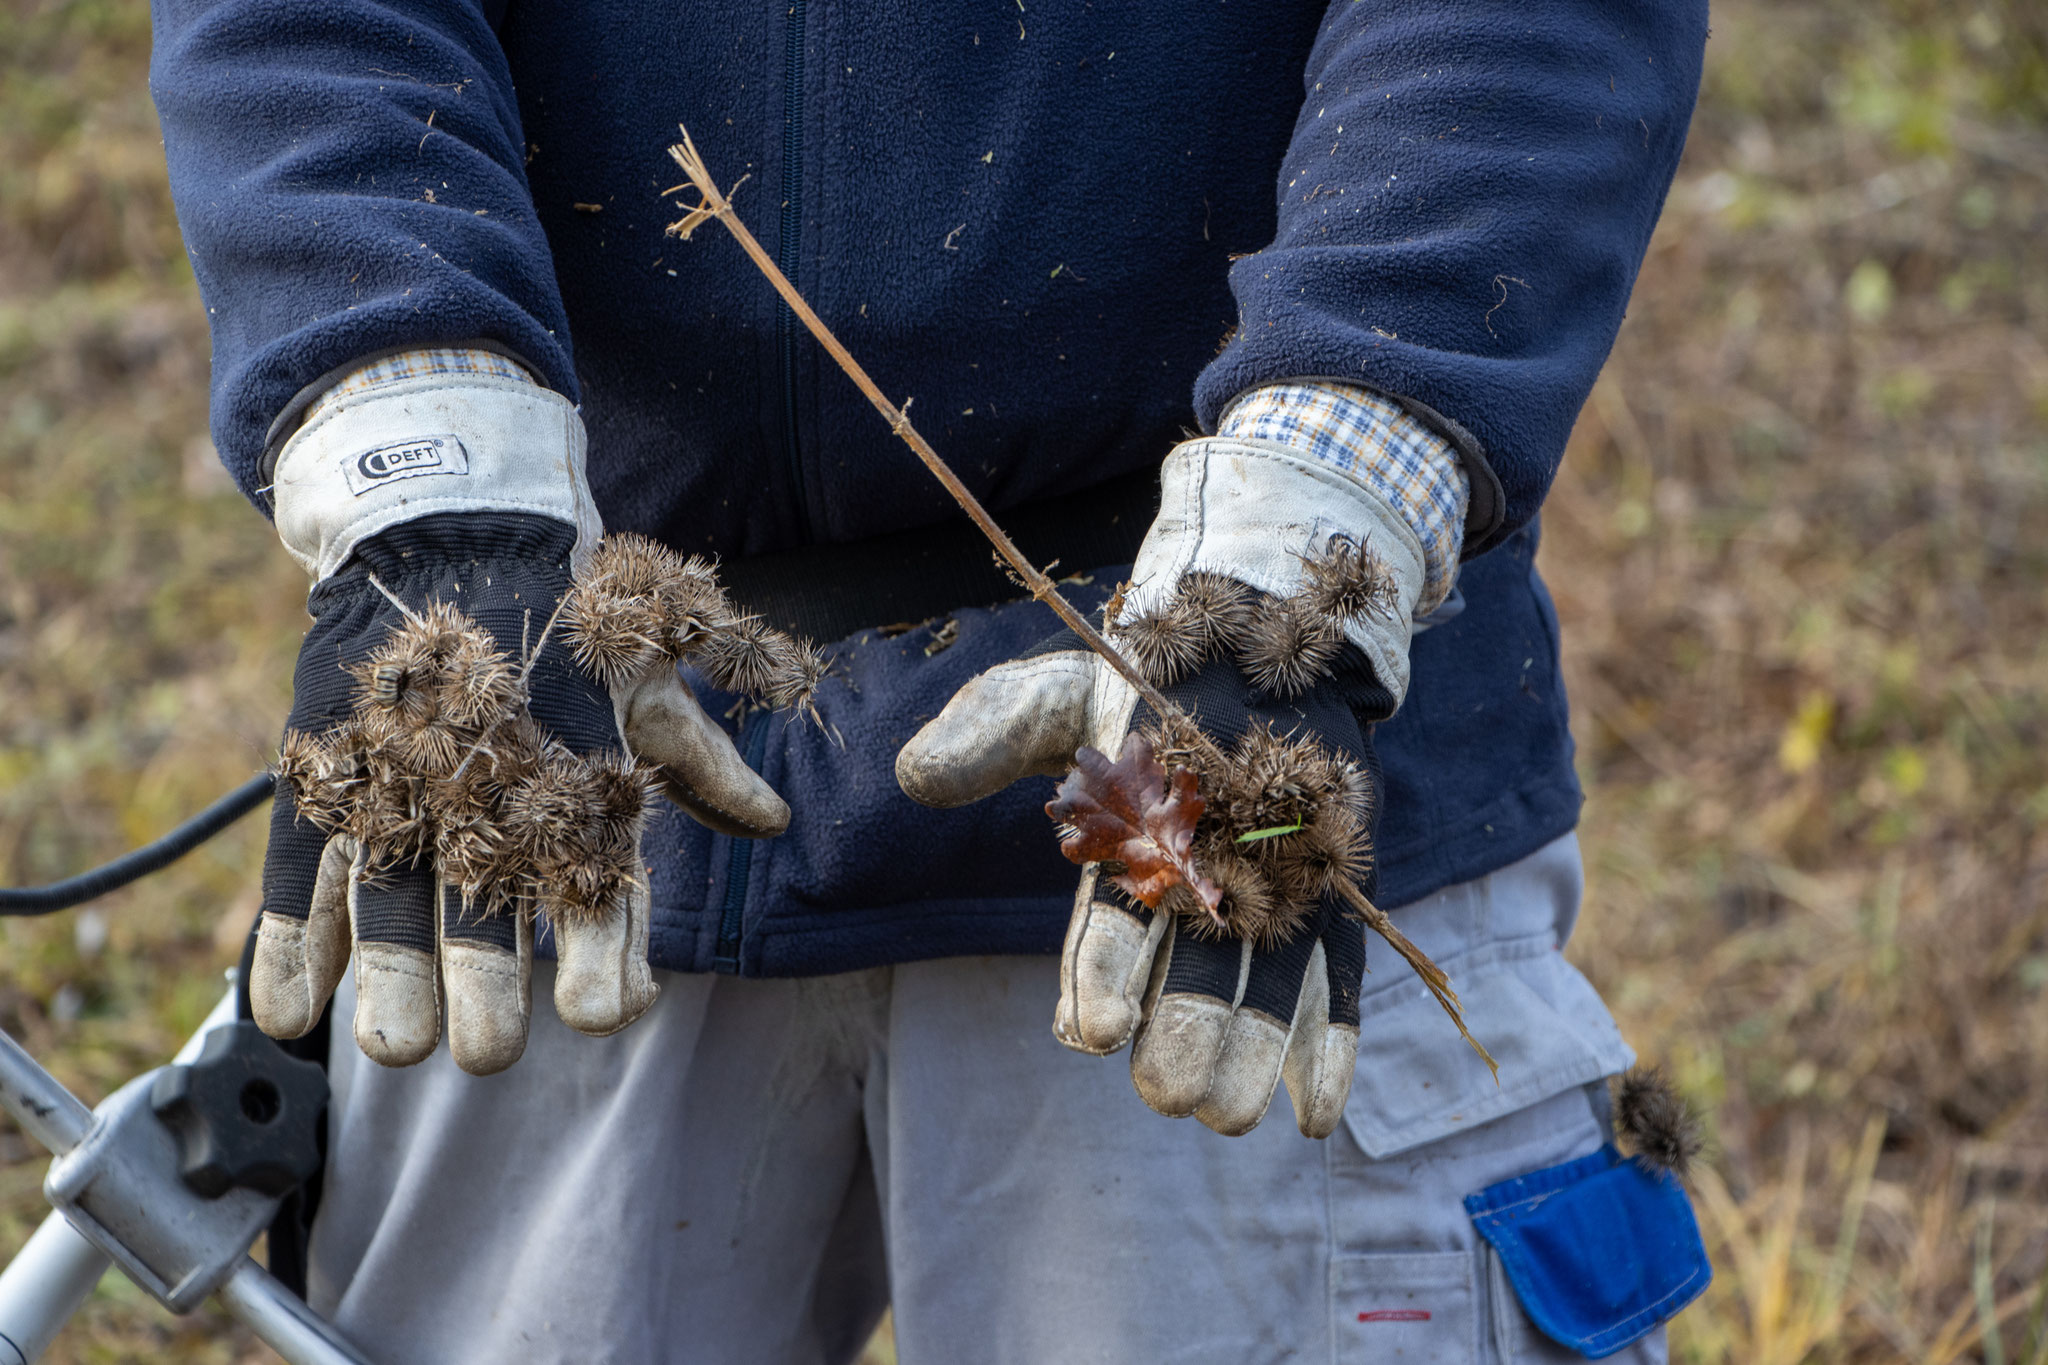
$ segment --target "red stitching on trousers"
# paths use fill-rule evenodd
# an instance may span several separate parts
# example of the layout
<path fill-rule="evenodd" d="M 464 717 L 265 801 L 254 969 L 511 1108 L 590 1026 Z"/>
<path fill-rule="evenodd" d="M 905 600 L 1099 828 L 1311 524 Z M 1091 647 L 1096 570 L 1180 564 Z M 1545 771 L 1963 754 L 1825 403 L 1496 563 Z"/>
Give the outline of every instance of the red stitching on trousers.
<path fill-rule="evenodd" d="M 1359 1312 L 1358 1317 L 1359 1322 L 1401 1322 L 1428 1321 L 1432 1318 L 1429 1310 L 1415 1309 L 1384 1309 Z"/>

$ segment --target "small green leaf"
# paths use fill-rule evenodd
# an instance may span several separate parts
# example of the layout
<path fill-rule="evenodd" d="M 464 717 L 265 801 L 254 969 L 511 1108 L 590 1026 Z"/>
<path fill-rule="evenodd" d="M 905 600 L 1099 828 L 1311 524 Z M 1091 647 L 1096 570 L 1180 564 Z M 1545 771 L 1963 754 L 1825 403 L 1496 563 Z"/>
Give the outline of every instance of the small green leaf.
<path fill-rule="evenodd" d="M 1235 842 L 1246 843 L 1258 841 L 1293 833 L 1302 829 L 1303 825 L 1299 823 L 1272 827 L 1252 831 L 1239 836 Z"/>

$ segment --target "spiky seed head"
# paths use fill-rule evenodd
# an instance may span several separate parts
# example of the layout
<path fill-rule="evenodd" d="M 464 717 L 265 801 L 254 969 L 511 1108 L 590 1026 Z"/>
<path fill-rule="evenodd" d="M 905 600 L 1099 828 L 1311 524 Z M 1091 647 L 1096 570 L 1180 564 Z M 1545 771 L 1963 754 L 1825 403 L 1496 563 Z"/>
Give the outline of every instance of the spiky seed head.
<path fill-rule="evenodd" d="M 1106 615 L 1116 642 L 1155 686 L 1168 686 L 1190 673 L 1210 656 L 1231 653 L 1244 633 L 1254 592 L 1244 585 L 1219 574 L 1200 572 L 1184 575 L 1165 602 L 1140 611 L 1125 611 L 1120 595 L 1116 600 L 1117 610 Z"/>
<path fill-rule="evenodd" d="M 635 856 L 628 852 L 610 851 L 603 855 L 559 870 L 530 892 L 534 910 L 558 922 L 603 921 L 621 913 L 627 889 L 645 878 Z"/>
<path fill-rule="evenodd" d="M 360 845 L 367 868 L 375 874 L 400 866 L 414 866 L 431 845 L 432 828 L 422 779 L 394 774 L 372 759 L 370 780 L 357 787 L 342 829 Z"/>
<path fill-rule="evenodd" d="M 446 662 L 436 694 L 440 711 L 453 724 L 476 733 L 491 729 L 506 722 L 522 702 L 518 672 L 509 656 L 496 648 L 489 637 L 481 632 L 465 637 Z"/>
<path fill-rule="evenodd" d="M 354 800 L 354 790 L 366 779 L 359 751 L 360 736 L 352 725 L 343 725 L 322 735 L 288 729 L 283 736 L 275 771 L 290 790 L 296 814 L 325 832 L 341 830 Z"/>
<path fill-rule="evenodd" d="M 670 548 L 647 537 L 628 533 L 608 534 L 576 574 L 562 614 L 564 634 L 579 665 L 613 687 L 649 671 L 674 652 L 669 639 L 672 601 L 679 593 L 688 593 L 697 579 L 691 563 Z"/>
<path fill-rule="evenodd" d="M 431 658 L 402 661 L 388 657 L 383 646 L 366 658 L 345 668 L 355 681 L 354 696 L 355 715 L 376 735 L 396 734 L 430 722 L 437 712 L 434 683 L 437 661 Z"/>
<path fill-rule="evenodd" d="M 1397 583 L 1389 566 L 1365 544 L 1340 536 L 1332 538 L 1322 552 L 1302 557 L 1304 579 L 1297 598 L 1308 614 L 1326 619 L 1338 627 L 1374 615 L 1389 617 L 1398 609 Z"/>
<path fill-rule="evenodd" d="M 587 758 L 592 819 L 589 840 L 593 847 L 608 850 L 621 845 L 637 848 L 653 796 L 653 773 L 622 751 L 613 750 Z"/>
<path fill-rule="evenodd" d="M 818 720 L 813 700 L 829 669 L 827 657 L 808 641 L 797 637 L 784 636 L 776 652 L 773 678 L 763 692 L 762 699 L 775 710 L 802 708 Z"/>
<path fill-rule="evenodd" d="M 451 771 L 428 782 L 427 803 L 435 822 L 436 849 L 444 879 L 461 888 L 464 896 L 473 901 L 485 885 L 507 874 L 510 852 L 498 810 L 507 783 L 531 768 L 522 751 L 524 735 L 520 726 L 510 725 L 478 742 Z"/>
<path fill-rule="evenodd" d="M 623 597 L 654 597 L 683 571 L 684 559 L 678 552 L 656 540 L 636 533 L 616 532 L 604 536 L 575 577 L 576 587 L 603 584 Z"/>
<path fill-rule="evenodd" d="M 1165 717 L 1153 717 L 1140 727 L 1140 732 L 1151 746 L 1156 760 L 1170 772 L 1179 768 L 1195 773 L 1201 790 L 1213 810 L 1214 794 L 1220 787 L 1222 774 L 1211 771 L 1213 746 L 1203 736 L 1196 718 L 1190 711 L 1181 711 Z"/>
<path fill-rule="evenodd" d="M 652 669 L 666 656 L 660 602 L 653 596 L 622 592 L 613 581 L 596 580 L 573 587 L 562 615 L 563 636 L 579 666 L 609 686 L 617 686 Z"/>
<path fill-rule="evenodd" d="M 723 690 L 758 698 L 775 679 L 780 633 L 758 616 L 745 616 L 704 634 L 691 649 L 690 657 L 713 684 Z"/>
<path fill-rule="evenodd" d="M 1177 586 L 1173 607 L 1190 629 L 1200 636 L 1202 657 L 1231 653 L 1248 630 L 1257 594 L 1246 585 L 1221 574 L 1197 571 L 1185 575 Z"/>
<path fill-rule="evenodd" d="M 1367 829 L 1354 812 L 1337 802 L 1325 799 L 1299 833 L 1273 842 L 1278 845 L 1269 856 L 1273 859 L 1276 879 L 1285 887 L 1288 899 L 1312 905 L 1334 895 L 1340 883 L 1359 884 L 1371 869 L 1371 849 Z"/>
<path fill-rule="evenodd" d="M 1199 665 L 1204 652 L 1205 639 L 1199 628 L 1192 625 L 1185 613 L 1177 610 L 1178 602 L 1171 600 L 1162 606 L 1127 612 L 1115 627 L 1111 639 L 1155 687 L 1169 686 Z"/>
<path fill-rule="evenodd" d="M 1271 880 L 1253 860 L 1226 851 L 1203 863 L 1204 870 L 1223 893 L 1224 934 L 1250 942 L 1262 950 L 1269 950 L 1289 940 L 1304 918 L 1278 896 Z M 1212 927 L 1215 921 L 1203 916 Z"/>
<path fill-rule="evenodd" d="M 1617 1129 L 1640 1161 L 1685 1179 L 1702 1146 L 1701 1126 L 1696 1113 L 1659 1069 L 1638 1067 L 1620 1077 L 1614 1087 L 1614 1120 Z"/>
<path fill-rule="evenodd" d="M 442 878 L 460 889 L 465 899 L 474 900 L 481 889 L 497 880 L 506 873 L 507 845 L 495 813 L 489 806 L 473 806 L 457 811 L 437 811 L 435 850 Z"/>
<path fill-rule="evenodd" d="M 416 728 L 392 734 L 389 747 L 397 762 L 410 773 L 428 779 L 451 772 L 459 763 L 473 741 L 473 733 L 443 719 L 438 718 Z"/>
<path fill-rule="evenodd" d="M 562 746 L 550 740 L 530 771 L 506 786 L 497 807 L 502 831 L 517 866 L 570 862 L 581 828 L 595 816 L 592 808 L 596 798 L 589 785 L 584 763 Z"/>
<path fill-rule="evenodd" d="M 379 651 L 385 658 L 417 673 L 436 677 L 447 660 L 463 649 L 465 641 L 475 639 L 489 640 L 488 633 L 455 604 L 436 600 L 394 627 Z"/>
<path fill-rule="evenodd" d="M 1337 790 L 1344 765 L 1329 754 L 1312 735 L 1282 736 L 1268 721 L 1251 724 L 1232 749 L 1228 768 L 1213 785 L 1218 820 L 1238 833 L 1308 822 L 1319 805 Z"/>
<path fill-rule="evenodd" d="M 487 631 L 455 606 L 437 600 L 395 626 L 367 657 L 347 668 L 356 681 L 355 712 L 373 741 L 380 743 L 410 736 L 437 724 L 469 725 L 478 705 L 489 705 L 513 690 L 509 667 Z"/>
<path fill-rule="evenodd" d="M 688 653 L 705 633 L 722 629 L 744 614 L 737 611 L 718 582 L 715 563 L 701 556 L 692 556 L 679 562 L 674 574 L 664 586 L 661 595 L 663 645 L 671 657 L 682 657 Z"/>
<path fill-rule="evenodd" d="M 1259 603 L 1238 652 L 1239 663 L 1254 687 L 1280 698 L 1295 697 L 1330 674 L 1329 668 L 1343 642 L 1342 629 L 1325 616 L 1298 609 L 1300 599 L 1266 600 Z"/>
<path fill-rule="evenodd" d="M 559 920 L 601 918 L 617 913 L 624 891 L 639 875 L 638 842 L 649 791 L 649 775 L 622 754 L 586 759 L 563 753 L 550 753 L 531 777 L 507 795 L 523 849 L 528 893 L 537 911 Z"/>
<path fill-rule="evenodd" d="M 1346 760 L 1338 766 L 1334 798 L 1358 816 L 1362 823 L 1369 827 L 1376 821 L 1376 793 L 1362 764 Z"/>

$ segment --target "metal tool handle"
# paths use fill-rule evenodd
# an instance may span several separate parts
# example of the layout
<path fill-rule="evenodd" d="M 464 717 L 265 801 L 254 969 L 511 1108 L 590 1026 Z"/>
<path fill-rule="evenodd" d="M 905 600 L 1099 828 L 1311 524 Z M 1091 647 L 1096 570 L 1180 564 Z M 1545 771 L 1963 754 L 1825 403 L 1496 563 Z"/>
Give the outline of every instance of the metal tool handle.
<path fill-rule="evenodd" d="M 83 1305 L 109 1266 L 108 1258 L 74 1229 L 59 1212 L 51 1213 L 0 1275 L 0 1365 L 30 1365 L 46 1351 L 64 1325 Z"/>
<path fill-rule="evenodd" d="M 32 1365 L 84 1302 L 109 1264 L 107 1257 L 54 1211 L 0 1275 L 0 1365 Z M 331 1327 L 257 1263 L 247 1258 L 216 1294 L 223 1306 L 291 1365 L 369 1365 Z M 76 1146 L 92 1124 L 92 1113 L 6 1033 L 0 1030 L 0 1103 L 28 1133 L 58 1156 Z M 186 1064 L 197 1056 L 206 1034 L 217 1025 L 235 1019 L 235 999 L 232 987 L 174 1060 Z"/>

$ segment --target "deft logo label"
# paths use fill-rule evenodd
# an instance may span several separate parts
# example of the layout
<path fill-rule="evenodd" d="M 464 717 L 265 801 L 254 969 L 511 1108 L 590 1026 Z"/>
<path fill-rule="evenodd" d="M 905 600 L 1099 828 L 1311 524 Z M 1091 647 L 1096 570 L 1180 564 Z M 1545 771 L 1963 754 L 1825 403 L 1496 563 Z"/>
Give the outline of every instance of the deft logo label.
<path fill-rule="evenodd" d="M 467 452 L 458 438 L 452 435 L 435 435 L 379 446 L 348 457 L 343 462 L 344 477 L 352 492 L 358 496 L 397 480 L 428 474 L 467 474 L 469 470 Z"/>

